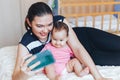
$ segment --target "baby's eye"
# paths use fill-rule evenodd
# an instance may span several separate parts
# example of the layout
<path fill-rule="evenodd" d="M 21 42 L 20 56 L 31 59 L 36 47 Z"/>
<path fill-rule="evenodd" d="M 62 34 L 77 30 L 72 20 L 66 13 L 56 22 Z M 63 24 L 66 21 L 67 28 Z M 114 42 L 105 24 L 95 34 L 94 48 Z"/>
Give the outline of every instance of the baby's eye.
<path fill-rule="evenodd" d="M 62 41 L 64 40 L 59 40 Z"/>
<path fill-rule="evenodd" d="M 52 39 L 55 40 L 57 39 Z"/>

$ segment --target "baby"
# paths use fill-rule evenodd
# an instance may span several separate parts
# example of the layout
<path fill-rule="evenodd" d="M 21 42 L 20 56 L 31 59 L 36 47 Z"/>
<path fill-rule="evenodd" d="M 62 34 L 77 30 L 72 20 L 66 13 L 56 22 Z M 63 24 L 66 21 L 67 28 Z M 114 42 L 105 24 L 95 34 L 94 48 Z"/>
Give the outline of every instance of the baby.
<path fill-rule="evenodd" d="M 45 71 L 47 76 L 50 80 L 60 80 L 61 76 L 64 74 L 69 73 L 74 71 L 75 72 L 77 76 L 83 76 L 89 73 L 89 68 L 87 67 L 83 68 L 83 67 L 79 61 L 77 60 L 79 59 L 74 58 L 74 55 L 72 51 L 68 45 L 67 46 L 67 41 L 69 37 L 69 29 L 67 25 L 64 23 L 59 21 L 55 23 L 53 29 L 51 33 L 52 39 L 51 37 L 51 42 L 45 45 L 44 49 L 41 51 L 46 50 L 50 50 L 52 53 L 55 59 L 55 63 L 51 65 L 45 67 Z"/>

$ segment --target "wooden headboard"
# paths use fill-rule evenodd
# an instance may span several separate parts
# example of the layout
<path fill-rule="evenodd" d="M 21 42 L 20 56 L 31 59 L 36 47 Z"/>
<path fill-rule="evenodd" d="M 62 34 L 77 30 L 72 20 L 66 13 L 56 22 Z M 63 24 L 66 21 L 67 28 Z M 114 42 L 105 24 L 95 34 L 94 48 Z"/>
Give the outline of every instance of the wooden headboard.
<path fill-rule="evenodd" d="M 81 14 L 79 13 L 84 14 L 92 13 L 99 12 L 97 13 L 102 12 L 111 12 L 109 11 L 113 12 L 114 8 L 114 4 L 119 4 L 117 1 L 117 3 L 113 1 L 115 0 L 68 0 L 70 1 L 64 0 L 59 0 L 59 14 L 61 14 L 67 17 L 68 16 L 64 14 L 72 14 L 77 13 Z M 79 5 L 79 9 L 78 7 Z"/>
<path fill-rule="evenodd" d="M 118 11 L 114 11 L 114 6 L 118 4 L 120 5 L 120 2 L 116 2 L 113 0 L 68 0 L 70 1 L 66 0 L 58 0 L 59 2 L 58 13 L 61 15 L 65 16 L 67 18 L 76 18 L 76 24 L 78 24 L 78 23 L 77 19 L 82 16 L 83 18 L 83 16 L 85 17 L 84 22 L 85 26 L 86 24 L 86 16 L 92 16 L 93 18 L 93 28 L 95 23 L 95 18 L 93 17 L 98 16 L 102 16 L 101 27 L 101 29 L 103 29 L 103 25 L 104 19 L 103 21 L 104 15 L 109 14 L 110 16 L 109 24 L 107 25 L 109 25 L 109 29 L 108 32 L 112 32 L 111 30 L 111 26 L 112 16 L 116 14 L 118 15 L 117 22 L 117 27 L 116 31 L 113 32 L 117 33 L 115 32 L 119 33 L 118 32 L 120 33 L 119 29 L 120 21 L 120 12 Z"/>

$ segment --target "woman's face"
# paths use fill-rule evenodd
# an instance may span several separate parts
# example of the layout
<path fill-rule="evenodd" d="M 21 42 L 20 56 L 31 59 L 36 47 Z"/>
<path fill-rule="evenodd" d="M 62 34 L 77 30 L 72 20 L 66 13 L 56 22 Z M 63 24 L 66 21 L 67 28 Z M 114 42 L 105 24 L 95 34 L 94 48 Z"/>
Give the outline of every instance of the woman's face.
<path fill-rule="evenodd" d="M 32 32 L 37 36 L 40 41 L 45 42 L 47 39 L 49 32 L 52 30 L 53 26 L 53 16 L 49 14 L 42 16 L 35 16 L 34 19 L 30 24 L 31 28 L 32 28 Z"/>

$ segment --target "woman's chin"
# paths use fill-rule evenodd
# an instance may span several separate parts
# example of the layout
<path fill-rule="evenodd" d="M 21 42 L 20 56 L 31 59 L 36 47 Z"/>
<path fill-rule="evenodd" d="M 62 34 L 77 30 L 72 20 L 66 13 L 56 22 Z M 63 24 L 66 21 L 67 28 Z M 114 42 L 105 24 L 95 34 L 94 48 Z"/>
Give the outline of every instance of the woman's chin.
<path fill-rule="evenodd" d="M 43 35 L 45 36 L 39 36 L 39 38 L 44 39 L 48 38 L 47 37 L 47 35 Z"/>
<path fill-rule="evenodd" d="M 44 36 L 40 37 L 39 40 L 43 42 L 47 41 L 47 36 L 42 37 Z"/>

